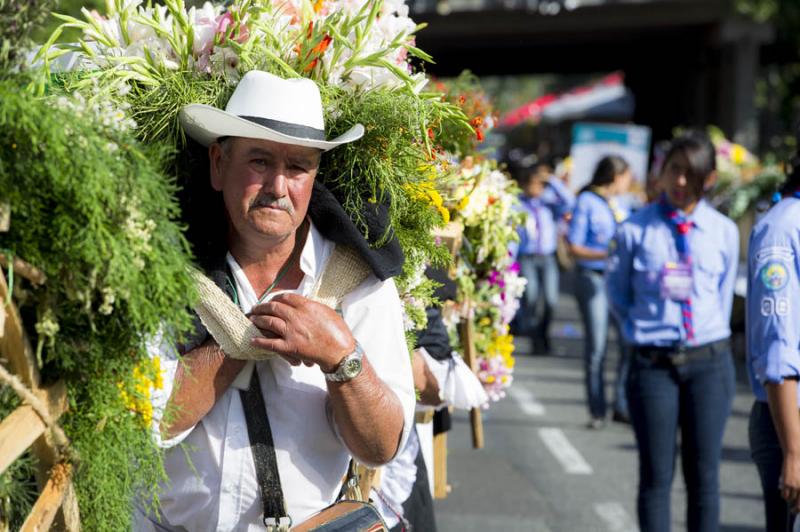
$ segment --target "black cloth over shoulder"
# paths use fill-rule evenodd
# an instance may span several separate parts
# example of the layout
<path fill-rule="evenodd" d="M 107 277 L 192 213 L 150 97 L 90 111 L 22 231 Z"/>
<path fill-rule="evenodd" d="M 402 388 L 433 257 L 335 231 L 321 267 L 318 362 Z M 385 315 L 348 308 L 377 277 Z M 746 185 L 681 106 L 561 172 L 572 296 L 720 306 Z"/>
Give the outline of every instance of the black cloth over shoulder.
<path fill-rule="evenodd" d="M 436 307 L 426 307 L 427 325 L 425 329 L 417 333 L 416 347 L 421 348 L 425 348 L 428 353 L 436 360 L 442 361 L 450 359 L 452 351 L 450 344 L 449 335 L 442 319 L 440 308 Z"/>
<path fill-rule="evenodd" d="M 328 188 L 319 181 L 315 181 L 309 206 L 308 215 L 322 235 L 337 244 L 347 245 L 357 251 L 370 267 L 377 278 L 384 280 L 399 275 L 402 271 L 404 256 L 396 235 L 392 234 L 389 240 L 380 247 L 375 247 L 389 226 L 389 213 L 386 204 L 365 202 L 362 214 L 369 237 L 365 238 L 363 234 L 345 211 L 340 202 Z"/>

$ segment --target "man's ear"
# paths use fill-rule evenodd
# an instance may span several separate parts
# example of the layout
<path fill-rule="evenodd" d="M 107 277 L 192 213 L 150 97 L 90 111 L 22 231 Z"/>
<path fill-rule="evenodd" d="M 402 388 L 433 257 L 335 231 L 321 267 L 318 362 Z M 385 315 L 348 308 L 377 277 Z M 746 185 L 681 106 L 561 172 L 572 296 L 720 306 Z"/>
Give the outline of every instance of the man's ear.
<path fill-rule="evenodd" d="M 706 192 L 710 191 L 715 185 L 718 179 L 718 174 L 716 170 L 713 170 L 705 179 L 703 185 L 703 191 Z"/>
<path fill-rule="evenodd" d="M 218 192 L 222 190 L 222 169 L 221 167 L 223 163 L 224 153 L 223 147 L 217 142 L 215 142 L 210 145 L 208 149 L 210 164 L 210 182 L 213 189 Z"/>

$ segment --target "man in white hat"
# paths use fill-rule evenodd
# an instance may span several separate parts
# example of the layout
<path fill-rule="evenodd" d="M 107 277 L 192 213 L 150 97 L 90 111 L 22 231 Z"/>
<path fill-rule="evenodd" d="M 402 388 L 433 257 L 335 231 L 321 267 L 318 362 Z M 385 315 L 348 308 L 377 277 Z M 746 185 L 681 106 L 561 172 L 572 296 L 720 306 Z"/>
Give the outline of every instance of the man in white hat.
<path fill-rule="evenodd" d="M 264 530 L 264 517 L 297 524 L 336 500 L 351 456 L 368 465 L 386 464 L 404 444 L 412 427 L 415 398 L 398 294 L 392 280 L 367 256 L 373 273 L 341 300 L 340 313 L 310 299 L 335 245 L 312 218 L 308 215 L 321 153 L 344 143 L 358 140 L 364 133 L 360 123 L 336 139 L 325 139 L 322 106 L 317 86 L 308 79 L 285 79 L 254 70 L 243 77 L 224 110 L 202 105 L 188 105 L 179 117 L 187 135 L 209 148 L 211 185 L 223 197 L 227 220 L 227 253 L 219 282 L 264 335 L 252 344 L 281 356 L 258 362 L 233 359 L 209 336 L 183 351 L 180 364 L 174 348 L 162 346 L 161 355 L 166 372 L 165 389 L 154 399 L 175 411 L 160 423 L 159 438 L 166 449 L 165 466 L 169 479 L 160 496 L 160 519 L 137 510 L 136 528 L 144 530 Z M 279 478 L 271 480 L 280 486 L 284 501 L 284 515 L 271 515 L 256 467 L 251 446 L 255 434 L 251 416 L 260 397 L 265 406 Z"/>

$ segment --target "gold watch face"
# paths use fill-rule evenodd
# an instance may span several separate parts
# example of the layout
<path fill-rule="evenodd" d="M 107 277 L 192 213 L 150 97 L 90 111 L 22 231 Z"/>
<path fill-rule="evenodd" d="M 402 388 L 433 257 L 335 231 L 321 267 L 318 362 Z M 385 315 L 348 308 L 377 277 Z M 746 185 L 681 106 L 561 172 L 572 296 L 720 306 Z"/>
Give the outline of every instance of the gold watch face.
<path fill-rule="evenodd" d="M 343 372 L 345 376 L 349 379 L 355 377 L 360 373 L 362 365 L 360 359 L 351 359 L 346 362 L 343 368 Z"/>

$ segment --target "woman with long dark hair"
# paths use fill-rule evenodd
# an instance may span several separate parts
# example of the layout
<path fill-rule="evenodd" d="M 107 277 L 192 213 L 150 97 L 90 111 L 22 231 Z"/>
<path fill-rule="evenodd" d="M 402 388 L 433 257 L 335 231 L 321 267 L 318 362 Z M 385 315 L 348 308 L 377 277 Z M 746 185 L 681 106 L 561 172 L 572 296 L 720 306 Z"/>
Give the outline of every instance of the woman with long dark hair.
<path fill-rule="evenodd" d="M 750 382 L 756 399 L 751 410 L 749 425 L 750 449 L 761 479 L 768 532 L 784 532 L 791 529 L 792 516 L 800 510 L 800 418 L 798 414 L 800 365 L 800 313 L 796 306 L 800 293 L 800 152 L 792 162 L 792 170 L 781 192 L 782 199 L 755 225 L 751 234 L 748 256 L 747 349 Z"/>
<path fill-rule="evenodd" d="M 625 160 L 617 156 L 607 156 L 598 163 L 591 181 L 579 194 L 569 227 L 568 238 L 570 250 L 576 261 L 576 278 L 575 293 L 584 326 L 584 345 L 585 385 L 590 418 L 588 426 L 592 428 L 602 428 L 605 424 L 606 408 L 604 368 L 609 324 L 609 310 L 604 277 L 608 247 L 618 224 L 624 216 L 615 205 L 614 196 L 626 193 L 631 181 L 630 167 Z M 615 395 L 615 418 L 627 418 L 622 380 L 618 378 L 619 390 Z M 620 362 L 625 363 L 624 349 L 620 349 Z"/>
<path fill-rule="evenodd" d="M 666 532 L 670 530 L 670 494 L 680 429 L 681 459 L 687 494 L 687 530 L 692 531 L 717 531 L 719 522 L 719 469 L 724 429 L 735 391 L 734 367 L 731 354 L 729 325 L 738 260 L 739 239 L 737 226 L 702 199 L 716 180 L 715 148 L 705 133 L 690 130 L 672 142 L 661 173 L 662 196 L 635 214 L 620 227 L 612 243 L 607 276 L 609 299 L 633 353 L 627 388 L 630 413 L 639 452 L 639 484 L 637 505 L 640 528 L 646 532 Z"/>

